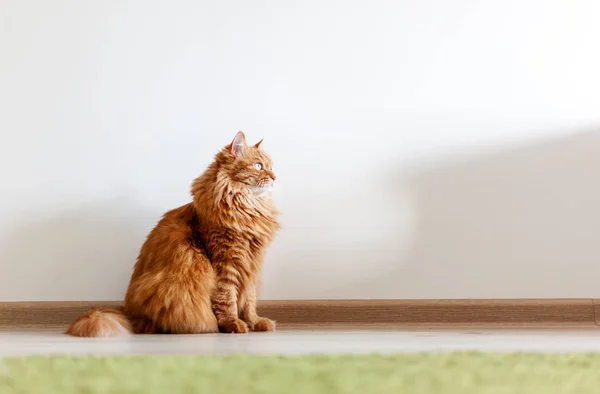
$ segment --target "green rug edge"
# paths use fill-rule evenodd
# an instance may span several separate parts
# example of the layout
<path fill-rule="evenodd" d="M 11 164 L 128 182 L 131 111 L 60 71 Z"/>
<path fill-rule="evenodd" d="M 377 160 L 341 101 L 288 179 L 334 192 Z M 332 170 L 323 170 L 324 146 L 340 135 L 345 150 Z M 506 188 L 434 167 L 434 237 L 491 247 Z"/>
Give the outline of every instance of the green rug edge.
<path fill-rule="evenodd" d="M 456 352 L 383 355 L 295 356 L 259 356 L 255 355 L 209 356 L 42 356 L 7 357 L 0 359 L 0 394 L 33 393 L 63 394 L 84 393 L 88 394 L 111 393 L 117 394 L 148 393 L 208 393 L 212 394 L 237 392 L 250 393 L 324 393 L 385 393 L 422 394 L 445 393 L 452 394 L 549 393 L 600 394 L 600 353 L 579 353 L 561 354 Z"/>

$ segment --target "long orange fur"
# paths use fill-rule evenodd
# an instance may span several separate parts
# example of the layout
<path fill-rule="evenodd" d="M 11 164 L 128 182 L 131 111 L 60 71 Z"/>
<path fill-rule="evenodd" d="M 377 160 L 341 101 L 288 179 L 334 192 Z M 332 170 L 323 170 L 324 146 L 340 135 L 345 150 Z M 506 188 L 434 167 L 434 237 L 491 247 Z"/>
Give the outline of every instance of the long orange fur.
<path fill-rule="evenodd" d="M 271 160 L 260 148 L 260 142 L 253 146 L 247 145 L 244 134 L 240 131 L 231 143 L 217 154 L 213 163 L 192 183 L 193 202 L 167 212 L 148 236 L 140 251 L 129 285 L 122 310 L 102 308 L 92 310 L 77 319 L 67 330 L 67 334 L 84 337 L 115 336 L 130 333 L 178 333 L 185 334 L 221 332 L 232 333 L 244 333 L 248 331 L 273 331 L 276 323 L 267 318 L 259 317 L 256 312 L 256 293 L 265 250 L 279 228 L 277 220 L 278 213 L 269 195 L 275 179 Z"/>

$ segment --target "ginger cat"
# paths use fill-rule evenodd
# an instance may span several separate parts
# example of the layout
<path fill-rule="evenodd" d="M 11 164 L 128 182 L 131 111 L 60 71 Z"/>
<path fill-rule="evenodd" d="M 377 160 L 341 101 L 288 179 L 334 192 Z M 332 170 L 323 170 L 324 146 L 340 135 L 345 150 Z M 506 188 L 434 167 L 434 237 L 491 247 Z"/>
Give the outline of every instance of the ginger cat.
<path fill-rule="evenodd" d="M 206 171 L 192 183 L 193 202 L 167 212 L 148 236 L 140 251 L 129 285 L 122 310 L 103 308 L 90 310 L 74 322 L 65 333 L 75 336 L 88 337 L 105 337 L 131 333 L 163 333 L 186 334 L 222 332 L 231 333 L 244 333 L 248 331 L 273 331 L 276 323 L 268 318 L 259 317 L 256 312 L 256 294 L 264 253 L 279 228 L 277 220 L 278 212 L 273 205 L 270 195 L 275 179 L 270 158 L 259 148 L 262 141 L 252 146 L 247 145 L 244 134 L 240 131 L 230 144 L 220 151 Z"/>

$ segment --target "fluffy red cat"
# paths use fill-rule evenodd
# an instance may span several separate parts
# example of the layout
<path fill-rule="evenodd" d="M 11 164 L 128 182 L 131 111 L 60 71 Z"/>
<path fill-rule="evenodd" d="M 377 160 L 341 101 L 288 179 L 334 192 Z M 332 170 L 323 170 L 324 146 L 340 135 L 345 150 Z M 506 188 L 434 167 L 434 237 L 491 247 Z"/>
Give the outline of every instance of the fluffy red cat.
<path fill-rule="evenodd" d="M 252 146 L 247 145 L 244 134 L 240 131 L 231 143 L 217 154 L 214 161 L 203 174 L 194 181 L 191 190 L 194 201 L 166 213 L 149 235 L 142 247 L 131 278 L 122 310 L 103 308 L 91 310 L 76 320 L 67 330 L 67 334 L 85 337 L 104 337 L 130 333 L 177 333 L 184 334 L 221 332 L 232 333 L 244 333 L 248 331 L 273 331 L 276 322 L 256 314 L 256 294 L 264 253 L 279 227 L 277 220 L 278 213 L 269 196 L 275 180 L 270 158 L 259 148 L 262 141 Z"/>

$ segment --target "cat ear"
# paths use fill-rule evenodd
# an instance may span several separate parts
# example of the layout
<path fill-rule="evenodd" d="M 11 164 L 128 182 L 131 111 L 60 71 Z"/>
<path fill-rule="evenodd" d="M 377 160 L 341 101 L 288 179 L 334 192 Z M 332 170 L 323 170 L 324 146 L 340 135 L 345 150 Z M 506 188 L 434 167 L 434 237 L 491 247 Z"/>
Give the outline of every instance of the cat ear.
<path fill-rule="evenodd" d="M 240 157 L 243 153 L 246 147 L 246 141 L 244 133 L 240 130 L 236 135 L 231 144 L 231 151 L 236 157 Z"/>
<path fill-rule="evenodd" d="M 254 145 L 254 147 L 258 149 L 262 143 L 263 141 L 263 140 L 262 138 L 259 142 Z"/>

